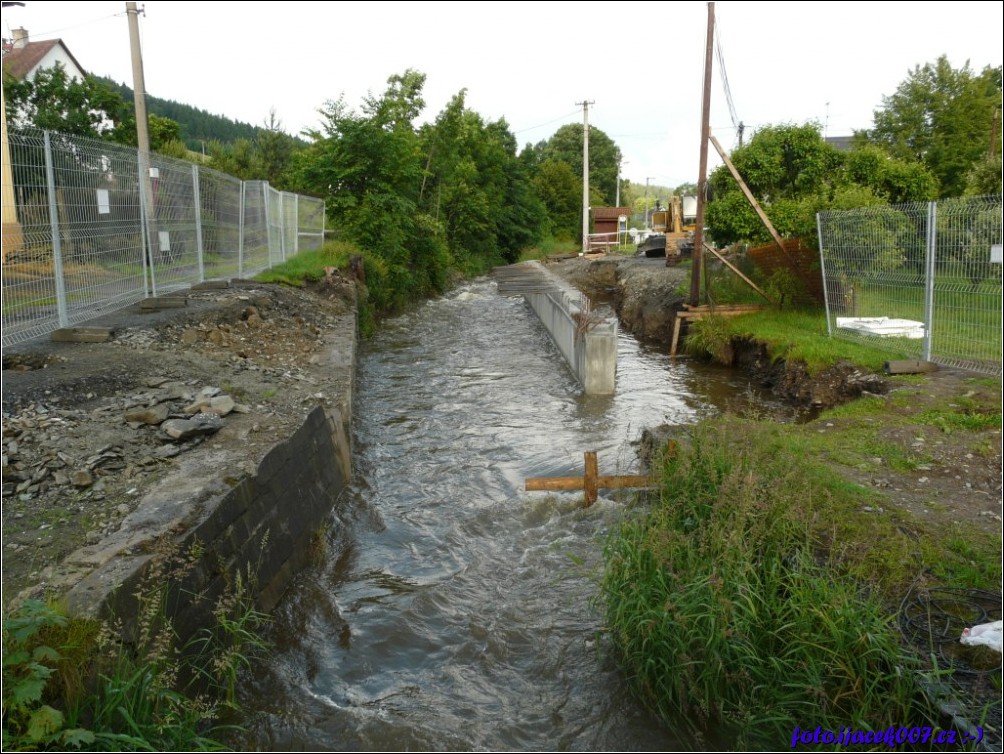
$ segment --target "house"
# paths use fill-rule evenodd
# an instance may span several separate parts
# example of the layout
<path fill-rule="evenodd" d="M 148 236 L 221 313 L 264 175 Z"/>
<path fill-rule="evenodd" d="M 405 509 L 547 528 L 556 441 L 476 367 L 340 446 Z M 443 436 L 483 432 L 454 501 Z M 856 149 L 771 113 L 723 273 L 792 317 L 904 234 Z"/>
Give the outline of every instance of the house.
<path fill-rule="evenodd" d="M 609 239 L 616 239 L 616 235 L 619 230 L 626 230 L 626 223 L 624 228 L 620 228 L 619 221 L 620 217 L 629 218 L 632 210 L 628 207 L 593 207 L 592 210 L 594 225 L 593 234 L 610 234 Z"/>
<path fill-rule="evenodd" d="M 18 79 L 32 80 L 39 71 L 61 64 L 71 79 L 84 79 L 87 74 L 61 39 L 31 42 L 26 28 L 13 29 L 11 40 L 3 40 L 2 51 L 2 67 L 4 72 Z M 2 258 L 5 262 L 9 251 L 21 250 L 23 241 L 21 226 L 17 217 L 13 188 L 13 180 L 6 122 L 6 111 L 4 106 L 2 114 L 2 226 L 0 232 L 2 243 Z"/>
<path fill-rule="evenodd" d="M 87 73 L 80 65 L 61 39 L 30 42 L 27 30 L 20 28 L 13 30 L 11 40 L 3 40 L 3 70 L 18 79 L 33 79 L 39 70 L 50 68 L 61 63 L 70 78 L 83 79 Z"/>

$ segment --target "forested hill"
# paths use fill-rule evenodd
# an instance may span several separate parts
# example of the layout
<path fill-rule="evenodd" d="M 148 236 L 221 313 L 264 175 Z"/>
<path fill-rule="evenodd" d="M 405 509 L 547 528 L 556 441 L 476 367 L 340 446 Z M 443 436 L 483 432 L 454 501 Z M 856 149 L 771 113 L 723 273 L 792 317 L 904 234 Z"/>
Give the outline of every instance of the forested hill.
<path fill-rule="evenodd" d="M 163 99 L 147 94 L 147 108 L 149 113 L 173 120 L 180 124 L 182 137 L 187 147 L 194 151 L 201 152 L 205 143 L 215 140 L 224 143 L 231 143 L 241 138 L 253 140 L 260 128 L 249 124 L 235 121 L 224 116 L 212 114 L 198 108 L 170 100 Z M 102 81 L 119 93 L 127 103 L 133 103 L 133 90 L 128 86 L 100 76 Z"/>

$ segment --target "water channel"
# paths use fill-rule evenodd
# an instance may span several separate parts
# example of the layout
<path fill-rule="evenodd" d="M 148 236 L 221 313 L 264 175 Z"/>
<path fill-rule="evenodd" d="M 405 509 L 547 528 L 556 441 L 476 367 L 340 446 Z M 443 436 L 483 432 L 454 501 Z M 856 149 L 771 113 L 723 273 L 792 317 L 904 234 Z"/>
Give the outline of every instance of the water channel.
<path fill-rule="evenodd" d="M 582 451 L 598 450 L 601 474 L 638 473 L 632 443 L 646 426 L 687 423 L 748 399 L 749 389 L 741 372 L 676 361 L 621 334 L 615 396 L 586 397 L 523 299 L 500 298 L 493 282 L 479 279 L 390 322 L 361 347 L 353 431 L 356 481 L 333 510 L 324 563 L 303 573 L 277 612 L 272 655 L 253 674 L 246 746 L 274 750 L 669 750 L 685 745 L 633 701 L 602 637 L 602 616 L 594 604 L 604 536 L 630 508 L 629 493 L 602 494 L 598 504 L 583 510 L 581 493 L 525 493 L 525 477 L 582 474 Z"/>

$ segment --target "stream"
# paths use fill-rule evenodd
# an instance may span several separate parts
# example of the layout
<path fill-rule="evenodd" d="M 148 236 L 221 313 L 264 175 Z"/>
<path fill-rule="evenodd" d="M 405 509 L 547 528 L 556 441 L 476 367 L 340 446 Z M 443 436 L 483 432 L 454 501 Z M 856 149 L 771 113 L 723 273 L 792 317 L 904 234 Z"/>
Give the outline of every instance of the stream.
<path fill-rule="evenodd" d="M 323 562 L 301 574 L 276 612 L 270 656 L 254 670 L 246 689 L 245 747 L 273 750 L 669 750 L 688 746 L 633 700 L 603 634 L 603 617 L 595 603 L 605 536 L 635 506 L 631 492 L 603 493 L 595 506 L 582 508 L 582 493 L 525 493 L 526 477 L 582 475 L 584 450 L 598 451 L 600 474 L 638 473 L 634 445 L 643 428 L 663 424 L 686 424 L 730 407 L 785 411 L 749 388 L 741 372 L 677 360 L 622 333 L 620 337 L 616 395 L 586 397 L 524 300 L 500 297 L 493 282 L 482 278 L 389 321 L 360 347 L 353 429 L 355 481 L 335 504 L 326 533 Z"/>

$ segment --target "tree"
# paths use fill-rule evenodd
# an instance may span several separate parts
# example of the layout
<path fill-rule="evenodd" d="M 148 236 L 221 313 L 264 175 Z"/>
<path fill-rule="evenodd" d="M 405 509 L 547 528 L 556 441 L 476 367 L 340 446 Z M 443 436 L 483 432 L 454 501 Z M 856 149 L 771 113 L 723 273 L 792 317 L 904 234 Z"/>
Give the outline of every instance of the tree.
<path fill-rule="evenodd" d="M 731 160 L 781 236 L 800 237 L 811 245 L 816 243 L 815 213 L 828 209 L 847 209 L 878 204 L 911 202 L 932 199 L 936 190 L 936 180 L 924 166 L 916 162 L 894 158 L 877 146 L 866 144 L 847 154 L 839 153 L 822 139 L 818 124 L 767 126 L 757 132 L 747 144 L 731 153 Z M 742 241 L 769 243 L 770 236 L 741 192 L 735 180 L 724 165 L 712 172 L 710 181 L 713 199 L 707 206 L 707 224 L 716 243 L 726 244 Z"/>
<path fill-rule="evenodd" d="M 550 224 L 550 232 L 554 237 L 562 239 L 578 239 L 581 233 L 582 183 L 581 179 L 566 162 L 547 158 L 537 168 L 532 182 L 538 195 L 546 208 Z"/>
<path fill-rule="evenodd" d="M 9 125 L 16 127 L 35 127 L 71 135 L 106 139 L 127 144 L 132 120 L 129 107 L 115 91 L 94 77 L 88 76 L 82 80 L 70 77 L 62 65 L 58 64 L 52 68 L 39 70 L 33 79 L 17 79 L 4 71 L 3 78 L 5 103 Z"/>
<path fill-rule="evenodd" d="M 590 126 L 589 149 L 590 168 L 589 173 L 591 193 L 594 188 L 598 190 L 598 201 L 602 204 L 612 206 L 615 200 L 618 165 L 621 159 L 621 152 L 611 138 L 595 126 Z M 541 160 L 556 160 L 566 163 L 575 175 L 581 178 L 582 174 L 583 130 L 581 125 L 568 124 L 560 127 L 550 139 L 539 144 L 537 148 L 540 153 Z"/>
<path fill-rule="evenodd" d="M 971 69 L 968 62 L 960 69 L 953 69 L 945 55 L 935 62 L 915 67 L 892 95 L 883 98 L 883 107 L 874 113 L 874 128 L 866 134 L 870 140 L 883 146 L 894 157 L 922 162 L 940 182 L 940 197 L 960 196 L 965 192 L 968 174 L 986 153 L 996 112 L 1001 106 L 1002 66 L 984 68 L 978 75 Z"/>

